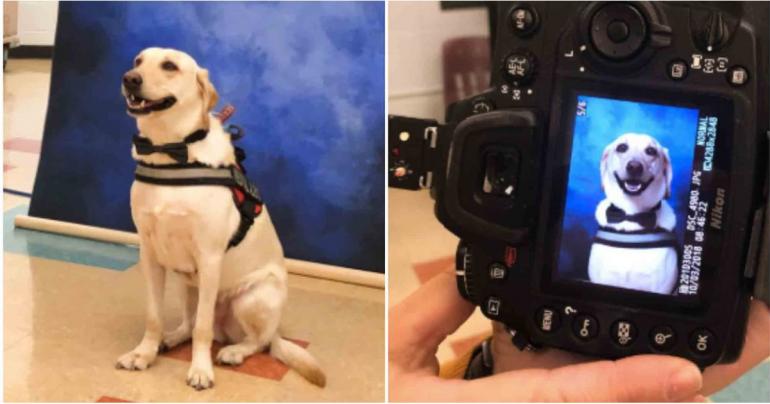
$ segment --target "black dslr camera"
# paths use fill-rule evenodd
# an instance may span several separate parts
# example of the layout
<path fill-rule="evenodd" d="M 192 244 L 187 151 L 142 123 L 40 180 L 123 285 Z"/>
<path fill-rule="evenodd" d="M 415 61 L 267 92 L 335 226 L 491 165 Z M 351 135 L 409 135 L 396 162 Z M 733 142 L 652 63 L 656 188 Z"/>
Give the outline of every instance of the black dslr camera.
<path fill-rule="evenodd" d="M 743 344 L 751 295 L 767 301 L 770 233 L 770 211 L 768 207 L 769 51 L 769 3 L 647 2 L 499 2 L 490 89 L 448 107 L 446 123 L 389 116 L 389 186 L 410 189 L 429 188 L 436 202 L 435 213 L 443 225 L 461 238 L 456 257 L 457 283 L 462 296 L 478 305 L 486 316 L 506 324 L 518 348 L 554 347 L 610 359 L 644 353 L 662 353 L 685 357 L 702 367 L 736 360 Z"/>

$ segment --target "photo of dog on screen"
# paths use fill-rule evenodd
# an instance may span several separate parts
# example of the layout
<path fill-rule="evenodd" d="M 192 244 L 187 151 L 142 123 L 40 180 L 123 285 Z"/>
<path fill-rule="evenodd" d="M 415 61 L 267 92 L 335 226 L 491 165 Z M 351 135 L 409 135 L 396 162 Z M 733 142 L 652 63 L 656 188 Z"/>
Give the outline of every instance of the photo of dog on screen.
<path fill-rule="evenodd" d="M 667 295 L 677 294 L 682 245 L 684 238 L 699 116 L 699 109 L 680 106 L 577 94 L 574 118 L 566 196 L 555 275 L 557 279 L 582 282 L 611 287 Z"/>
<path fill-rule="evenodd" d="M 601 183 L 606 197 L 597 205 L 595 216 L 600 229 L 591 248 L 588 269 L 590 280 L 594 283 L 643 291 L 666 294 L 671 293 L 677 280 L 678 261 L 675 237 L 673 231 L 676 225 L 676 217 L 672 208 L 666 200 L 670 195 L 673 172 L 668 150 L 653 137 L 647 134 L 627 133 L 618 137 L 605 148 L 601 158 L 600 167 Z"/>

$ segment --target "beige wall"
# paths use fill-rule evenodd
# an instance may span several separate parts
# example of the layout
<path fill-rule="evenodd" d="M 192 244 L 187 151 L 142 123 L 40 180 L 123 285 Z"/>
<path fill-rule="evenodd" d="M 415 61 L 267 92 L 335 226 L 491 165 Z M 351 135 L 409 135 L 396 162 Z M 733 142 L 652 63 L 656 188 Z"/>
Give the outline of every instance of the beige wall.
<path fill-rule="evenodd" d="M 54 45 L 55 31 L 58 13 L 58 1 L 19 1 L 18 8 L 18 33 L 21 45 L 27 45 L 50 46 Z"/>
<path fill-rule="evenodd" d="M 389 113 L 436 119 L 444 121 L 444 108 L 442 86 L 441 47 L 445 41 L 452 38 L 470 36 L 488 36 L 488 18 L 486 8 L 477 8 L 441 11 L 439 2 L 404 2 L 394 1 L 388 3 L 388 101 Z"/>

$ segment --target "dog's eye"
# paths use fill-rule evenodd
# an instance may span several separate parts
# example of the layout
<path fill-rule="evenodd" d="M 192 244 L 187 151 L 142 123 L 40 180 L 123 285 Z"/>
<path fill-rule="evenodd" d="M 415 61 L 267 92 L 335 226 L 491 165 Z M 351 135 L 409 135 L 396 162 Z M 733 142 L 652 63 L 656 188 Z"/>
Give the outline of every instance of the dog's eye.
<path fill-rule="evenodd" d="M 163 62 L 161 66 L 162 69 L 168 71 L 174 71 L 178 70 L 178 68 L 173 62 L 167 61 L 165 62 Z"/>
<path fill-rule="evenodd" d="M 616 148 L 616 151 L 620 153 L 625 153 L 628 149 L 628 145 L 624 143 L 620 143 Z"/>
<path fill-rule="evenodd" d="M 655 157 L 659 156 L 658 155 L 658 152 L 656 148 L 650 146 L 645 149 L 645 153 L 650 156 Z"/>
<path fill-rule="evenodd" d="M 142 63 L 142 59 L 141 58 L 137 58 L 134 62 L 134 66 L 137 67 Z"/>

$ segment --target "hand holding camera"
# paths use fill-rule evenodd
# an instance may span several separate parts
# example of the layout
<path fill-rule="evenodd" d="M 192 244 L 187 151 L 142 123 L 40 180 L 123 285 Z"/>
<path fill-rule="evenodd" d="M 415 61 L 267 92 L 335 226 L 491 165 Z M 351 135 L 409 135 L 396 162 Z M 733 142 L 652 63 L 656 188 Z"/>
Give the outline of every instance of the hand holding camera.
<path fill-rule="evenodd" d="M 503 324 L 494 323 L 494 334 L 490 346 L 494 359 L 494 376 L 471 381 L 446 379 L 453 376 L 451 365 L 441 369 L 440 379 L 438 362 L 435 356 L 439 343 L 466 321 L 475 307 L 457 295 L 451 274 L 440 274 L 391 310 L 389 319 L 390 401 L 407 402 L 435 401 L 456 402 L 573 401 L 618 402 L 641 401 L 653 402 L 672 401 L 705 401 L 704 397 L 716 392 L 732 382 L 770 355 L 766 337 L 770 330 L 770 312 L 765 304 L 757 301 L 752 304 L 746 346 L 735 364 L 711 366 L 702 375 L 694 365 L 682 359 L 671 356 L 644 355 L 612 361 L 594 359 L 560 350 L 548 349 L 536 352 L 520 351 L 510 343 L 509 335 Z"/>
<path fill-rule="evenodd" d="M 767 208 L 768 148 L 768 36 L 768 3 L 559 3 L 515 2 L 498 4 L 491 89 L 449 106 L 446 124 L 390 116 L 390 186 L 411 189 L 430 188 L 439 222 L 462 239 L 457 249 L 456 284 L 462 296 L 479 307 L 487 317 L 503 324 L 510 343 L 523 351 L 553 346 L 584 355 L 613 359 L 656 352 L 686 358 L 700 367 L 737 361 L 743 347 L 751 296 L 768 300 L 766 281 L 768 240 L 762 229 Z"/>

